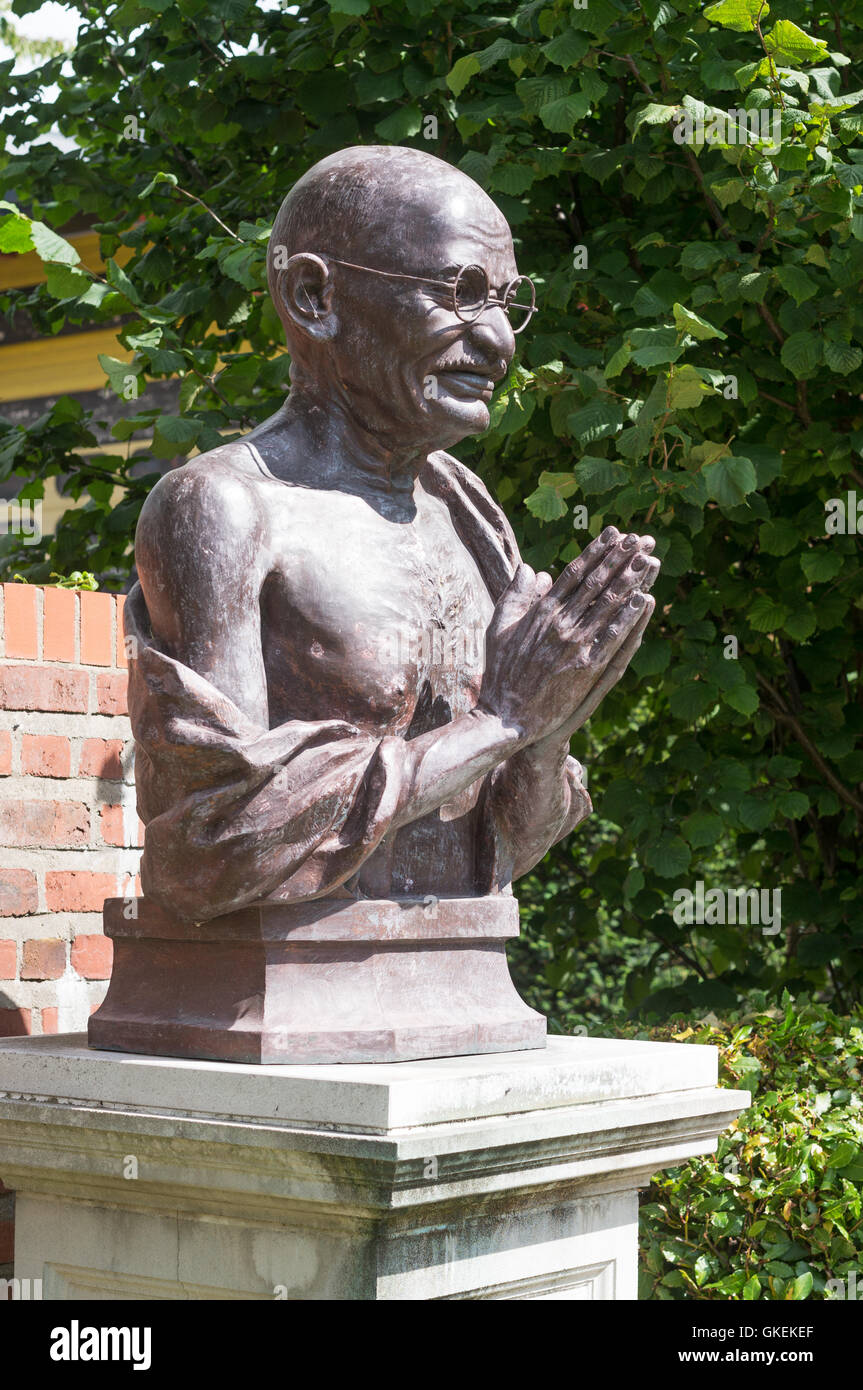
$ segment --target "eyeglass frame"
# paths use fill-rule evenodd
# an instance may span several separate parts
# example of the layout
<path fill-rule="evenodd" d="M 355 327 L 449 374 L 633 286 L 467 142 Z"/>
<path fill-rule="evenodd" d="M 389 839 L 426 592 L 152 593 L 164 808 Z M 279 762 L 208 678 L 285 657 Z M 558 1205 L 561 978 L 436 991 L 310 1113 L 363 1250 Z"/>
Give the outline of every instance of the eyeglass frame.
<path fill-rule="evenodd" d="M 528 275 L 518 275 L 506 285 L 503 299 L 497 299 L 492 296 L 488 275 L 484 267 L 474 262 L 461 266 L 454 281 L 445 281 L 423 276 L 415 276 L 404 273 L 384 271 L 328 256 L 327 260 L 334 264 L 361 270 L 387 278 L 405 280 L 450 290 L 452 294 L 451 309 L 462 322 L 475 323 L 489 307 L 501 307 L 506 314 L 514 335 L 523 332 L 538 311 L 536 305 L 536 286 Z M 459 309 L 457 301 L 457 289 L 462 276 L 469 270 L 479 270 L 483 276 L 486 286 L 486 299 L 479 309 L 468 318 Z M 517 305 L 525 311 L 524 321 L 516 327 L 509 315 L 506 297 L 514 286 L 525 281 L 530 286 L 532 298 L 530 305 Z"/>

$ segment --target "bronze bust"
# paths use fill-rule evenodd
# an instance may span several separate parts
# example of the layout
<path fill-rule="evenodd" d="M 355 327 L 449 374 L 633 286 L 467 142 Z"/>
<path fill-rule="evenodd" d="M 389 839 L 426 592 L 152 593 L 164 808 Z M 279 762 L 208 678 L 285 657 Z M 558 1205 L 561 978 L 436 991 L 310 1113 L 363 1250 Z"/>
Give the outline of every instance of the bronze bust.
<path fill-rule="evenodd" d="M 105 911 L 118 956 L 109 997 L 91 1022 L 92 1045 L 249 1060 L 376 1060 L 543 1045 L 545 1023 L 518 1001 L 506 974 L 503 940 L 518 928 L 511 886 L 592 809 L 568 741 L 623 673 L 652 613 L 653 541 L 608 528 L 554 581 L 522 564 L 509 522 L 478 478 L 445 451 L 489 426 L 489 401 L 534 313 L 533 287 L 517 270 L 508 224 L 490 198 L 466 175 L 426 153 L 399 147 L 355 147 L 321 160 L 292 188 L 275 219 L 268 255 L 269 286 L 291 351 L 291 390 L 282 408 L 242 440 L 224 445 L 165 475 L 145 503 L 135 541 L 139 582 L 127 600 L 127 634 L 133 638 L 129 692 L 140 812 L 146 827 L 141 913 L 129 922 L 116 899 Z M 375 996 L 374 1020 L 356 1000 Z M 496 984 L 481 987 L 493 956 Z M 424 1003 L 410 993 L 421 976 Z"/>

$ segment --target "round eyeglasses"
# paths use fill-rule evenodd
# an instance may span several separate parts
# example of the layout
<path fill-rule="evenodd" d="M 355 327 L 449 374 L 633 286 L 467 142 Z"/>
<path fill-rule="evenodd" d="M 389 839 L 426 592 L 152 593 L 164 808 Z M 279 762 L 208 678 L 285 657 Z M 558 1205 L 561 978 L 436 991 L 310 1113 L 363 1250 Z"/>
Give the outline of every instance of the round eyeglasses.
<path fill-rule="evenodd" d="M 445 289 L 450 293 L 450 306 L 458 318 L 469 323 L 476 321 L 489 307 L 500 307 L 507 313 L 514 334 L 521 334 L 537 311 L 535 286 L 527 275 L 517 276 L 508 284 L 500 298 L 493 296 L 486 271 L 478 263 L 461 266 L 453 282 L 399 273 L 383 271 L 331 257 L 326 258 L 333 263 L 388 278 L 410 281 Z"/>

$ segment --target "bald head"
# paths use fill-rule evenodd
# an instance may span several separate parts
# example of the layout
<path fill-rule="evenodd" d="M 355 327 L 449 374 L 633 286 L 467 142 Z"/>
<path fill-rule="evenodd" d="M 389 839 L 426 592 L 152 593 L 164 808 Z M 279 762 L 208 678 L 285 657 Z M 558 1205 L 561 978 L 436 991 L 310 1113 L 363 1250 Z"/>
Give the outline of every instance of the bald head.
<path fill-rule="evenodd" d="M 509 229 L 501 212 L 478 184 L 456 168 L 426 152 L 398 146 L 358 146 L 342 150 L 318 162 L 292 187 L 276 216 L 268 248 L 268 283 L 278 308 L 277 279 L 280 264 L 300 251 L 358 261 L 376 268 L 425 275 L 443 272 L 435 253 L 437 245 L 458 229 L 504 251 L 511 244 Z"/>
<path fill-rule="evenodd" d="M 358 146 L 340 151 L 315 164 L 290 191 L 276 217 L 268 249 L 268 281 L 291 355 L 291 398 L 314 398 L 318 412 L 337 411 L 377 438 L 385 437 L 407 449 L 446 448 L 466 435 L 487 429 L 493 384 L 502 378 L 515 350 L 515 337 L 502 298 L 517 276 L 511 235 L 504 216 L 484 191 L 467 175 L 425 152 L 403 147 Z M 458 312 L 455 291 L 460 269 L 481 266 L 487 288 L 487 306 L 470 319 Z"/>

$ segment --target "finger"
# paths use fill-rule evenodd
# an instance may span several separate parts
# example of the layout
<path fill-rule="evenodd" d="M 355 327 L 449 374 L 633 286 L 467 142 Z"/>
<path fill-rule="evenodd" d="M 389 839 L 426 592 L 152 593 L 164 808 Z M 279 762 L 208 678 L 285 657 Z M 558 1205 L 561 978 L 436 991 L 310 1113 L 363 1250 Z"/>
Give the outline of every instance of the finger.
<path fill-rule="evenodd" d="M 609 526 L 583 550 L 581 554 L 568 564 L 557 578 L 552 589 L 554 596 L 562 599 L 575 589 L 593 569 L 605 559 L 611 549 L 618 545 L 622 538 L 620 534 L 614 526 Z"/>
<path fill-rule="evenodd" d="M 536 598 L 542 598 L 547 594 L 553 586 L 552 576 L 545 572 L 539 572 L 536 576 Z"/>
<path fill-rule="evenodd" d="M 643 590 L 647 591 L 652 588 L 661 568 L 660 561 L 640 550 L 629 566 L 630 571 L 637 577 L 638 586 Z"/>
<path fill-rule="evenodd" d="M 595 710 L 605 696 L 621 678 L 642 642 L 644 633 L 652 615 L 653 609 L 652 603 L 644 605 L 644 610 L 636 623 L 609 662 L 599 680 L 573 715 L 571 726 L 573 731 L 581 726 Z"/>
<path fill-rule="evenodd" d="M 610 584 L 634 559 L 645 555 L 644 540 L 652 548 L 653 538 L 640 538 L 636 533 L 627 533 L 606 549 L 606 553 L 583 575 L 579 584 L 570 589 L 565 600 L 567 608 L 573 616 L 584 614 Z"/>
<path fill-rule="evenodd" d="M 659 561 L 637 547 L 638 537 L 624 537 L 618 554 L 612 554 L 587 577 L 583 587 L 591 596 L 590 603 L 585 606 L 582 593 L 573 595 L 565 609 L 564 630 L 571 638 L 580 633 L 588 642 L 599 631 L 610 623 L 633 591 L 650 589 L 659 571 Z"/>
<path fill-rule="evenodd" d="M 531 567 L 522 563 L 517 568 L 510 583 L 499 599 L 489 627 L 489 631 L 499 632 L 510 627 L 519 620 L 533 603 L 536 597 L 536 581 L 537 577 Z"/>
<path fill-rule="evenodd" d="M 641 590 L 634 590 L 610 615 L 607 621 L 594 636 L 590 648 L 591 660 L 595 660 L 604 667 L 610 662 L 642 619 L 645 612 L 652 613 L 655 607 L 655 599 Z"/>

